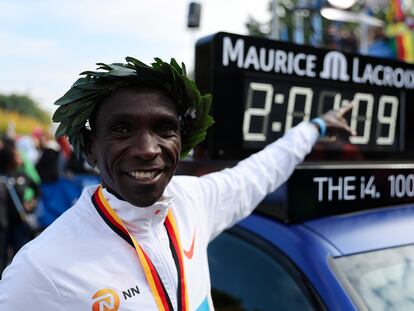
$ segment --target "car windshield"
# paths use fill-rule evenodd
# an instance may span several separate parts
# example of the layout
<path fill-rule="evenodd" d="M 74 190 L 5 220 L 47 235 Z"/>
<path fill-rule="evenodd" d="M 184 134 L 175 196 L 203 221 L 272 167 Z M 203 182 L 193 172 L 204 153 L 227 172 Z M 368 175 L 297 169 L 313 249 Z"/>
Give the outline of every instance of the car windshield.
<path fill-rule="evenodd" d="M 392 311 L 410 311 L 414 310 L 414 245 L 399 247 L 370 252 L 335 258 L 332 259 L 333 266 L 359 310 Z"/>

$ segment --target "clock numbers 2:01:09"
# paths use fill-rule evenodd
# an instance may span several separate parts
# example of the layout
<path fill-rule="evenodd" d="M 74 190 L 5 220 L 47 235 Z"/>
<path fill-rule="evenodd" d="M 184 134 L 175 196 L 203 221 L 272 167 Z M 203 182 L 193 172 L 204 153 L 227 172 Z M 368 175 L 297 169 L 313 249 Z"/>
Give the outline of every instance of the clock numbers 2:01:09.
<path fill-rule="evenodd" d="M 246 105 L 243 123 L 243 136 L 245 141 L 266 141 L 269 122 L 269 117 L 271 113 L 273 103 L 282 104 L 284 101 L 280 94 L 274 94 L 274 87 L 271 83 L 250 82 L 248 86 Z M 356 92 L 352 100 L 356 104 L 352 109 L 350 123 L 351 128 L 357 131 L 357 135 L 350 138 L 351 143 L 361 145 L 369 143 L 373 119 L 374 101 L 374 96 L 368 93 Z M 375 144 L 385 146 L 394 144 L 396 127 L 398 112 L 399 100 L 396 96 L 382 95 L 378 101 L 378 111 L 375 122 L 377 126 Z M 285 121 L 284 132 L 292 127 L 294 119 L 300 119 L 306 121 L 310 121 L 314 91 L 308 87 L 292 86 L 289 91 L 287 106 L 287 111 Z M 319 95 L 317 111 L 319 115 L 328 110 L 324 107 L 326 99 L 331 98 L 331 107 L 328 109 L 338 109 L 341 105 L 350 101 L 342 100 L 342 96 L 339 92 L 323 90 Z M 253 107 L 254 97 L 257 92 L 263 92 L 264 98 L 264 104 L 261 108 Z M 251 132 L 251 123 L 252 117 L 261 118 L 260 132 Z M 272 122 L 271 131 L 276 132 L 282 131 L 282 123 L 278 122 Z M 304 104 L 299 111 L 296 104 L 299 96 L 303 96 Z M 381 132 L 382 126 L 387 126 L 387 131 Z M 365 109 L 361 109 L 361 102 L 366 104 Z"/>

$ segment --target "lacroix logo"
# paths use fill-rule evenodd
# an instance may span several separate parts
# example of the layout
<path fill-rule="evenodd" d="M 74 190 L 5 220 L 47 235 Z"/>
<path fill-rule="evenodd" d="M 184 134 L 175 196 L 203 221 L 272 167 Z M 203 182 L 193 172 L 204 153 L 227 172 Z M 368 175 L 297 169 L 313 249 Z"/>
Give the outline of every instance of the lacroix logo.
<path fill-rule="evenodd" d="M 339 52 L 335 51 L 331 51 L 326 54 L 324 58 L 323 65 L 323 70 L 320 74 L 320 77 L 324 79 L 328 79 L 344 81 L 349 81 L 350 78 L 347 72 L 348 64 L 345 55 Z"/>
<path fill-rule="evenodd" d="M 92 311 L 117 311 L 119 307 L 120 301 L 119 297 L 116 293 L 116 292 L 110 289 L 102 289 L 97 292 L 96 292 L 92 298 L 93 300 Z"/>

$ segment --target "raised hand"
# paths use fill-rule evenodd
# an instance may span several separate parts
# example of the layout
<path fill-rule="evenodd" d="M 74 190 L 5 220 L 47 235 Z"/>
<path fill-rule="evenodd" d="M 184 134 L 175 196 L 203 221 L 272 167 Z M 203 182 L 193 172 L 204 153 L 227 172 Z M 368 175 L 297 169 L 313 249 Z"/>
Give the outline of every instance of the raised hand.
<path fill-rule="evenodd" d="M 344 117 L 348 113 L 349 113 L 354 106 L 354 102 L 350 102 L 352 103 L 347 104 L 336 110 L 331 110 L 327 112 L 320 117 L 326 124 L 327 129 L 327 136 L 333 136 L 344 137 L 348 138 L 350 136 L 355 136 L 356 134 L 355 130 L 351 129 L 348 123 Z"/>

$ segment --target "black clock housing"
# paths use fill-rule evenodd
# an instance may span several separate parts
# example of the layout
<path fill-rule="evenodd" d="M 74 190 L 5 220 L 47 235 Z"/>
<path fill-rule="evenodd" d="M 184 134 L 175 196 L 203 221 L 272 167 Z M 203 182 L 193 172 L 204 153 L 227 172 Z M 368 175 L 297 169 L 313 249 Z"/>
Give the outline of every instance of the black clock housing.
<path fill-rule="evenodd" d="M 290 128 L 303 121 L 309 120 L 333 108 L 337 108 L 353 100 L 355 106 L 346 118 L 350 125 L 358 134 L 349 141 L 337 139 L 334 143 L 329 136 L 320 140 L 307 160 L 403 159 L 412 158 L 414 147 L 414 122 L 410 120 L 414 115 L 414 89 L 414 65 L 388 60 L 264 39 L 221 32 L 201 39 L 196 44 L 195 73 L 196 82 L 202 91 L 212 93 L 213 97 L 212 113 L 216 122 L 210 131 L 206 148 L 210 157 L 216 159 L 239 159 L 259 150 L 282 136 Z"/>

